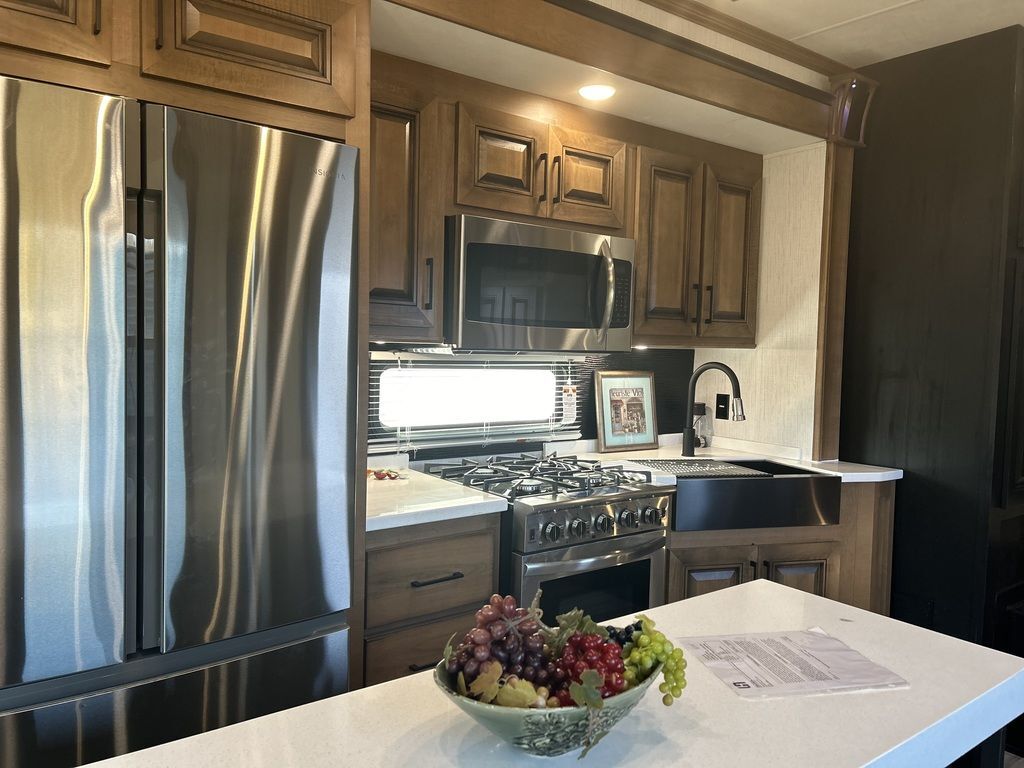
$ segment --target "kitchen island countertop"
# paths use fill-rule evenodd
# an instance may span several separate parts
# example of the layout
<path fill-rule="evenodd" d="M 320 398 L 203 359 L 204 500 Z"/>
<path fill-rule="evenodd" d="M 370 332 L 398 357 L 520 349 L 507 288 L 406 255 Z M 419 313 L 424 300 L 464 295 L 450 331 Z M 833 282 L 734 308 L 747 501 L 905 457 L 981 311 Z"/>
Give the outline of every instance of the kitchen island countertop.
<path fill-rule="evenodd" d="M 541 761 L 506 745 L 465 715 L 437 691 L 429 671 L 98 763 L 102 768 L 267 768 L 361 766 L 621 765 L 626 766 L 814 766 L 944 766 L 1024 711 L 1024 660 L 760 579 L 647 612 L 672 639 L 692 636 L 821 628 L 909 681 L 908 688 L 763 700 L 742 700 L 698 661 L 691 660 L 687 670 L 689 685 L 680 701 L 667 708 L 653 692 L 579 764 L 575 753 Z"/>

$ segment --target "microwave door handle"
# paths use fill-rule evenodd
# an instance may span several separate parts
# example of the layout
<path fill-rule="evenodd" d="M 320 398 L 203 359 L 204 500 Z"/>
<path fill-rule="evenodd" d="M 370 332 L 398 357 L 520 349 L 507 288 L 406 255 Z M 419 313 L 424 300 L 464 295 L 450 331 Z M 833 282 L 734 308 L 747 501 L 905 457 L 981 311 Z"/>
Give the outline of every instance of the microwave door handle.
<path fill-rule="evenodd" d="M 637 549 L 629 548 L 617 549 L 606 554 L 575 560 L 559 560 L 550 562 L 530 563 L 524 563 L 524 576 L 564 575 L 592 570 L 597 566 L 623 565 L 645 559 L 665 548 L 666 544 L 666 539 L 662 536 L 656 540 Z"/>
<path fill-rule="evenodd" d="M 607 285 L 605 304 L 603 317 L 600 329 L 600 337 L 604 339 L 610 327 L 614 305 L 615 297 L 615 286 L 614 263 L 607 239 L 601 243 L 600 252 L 604 260 Z"/>

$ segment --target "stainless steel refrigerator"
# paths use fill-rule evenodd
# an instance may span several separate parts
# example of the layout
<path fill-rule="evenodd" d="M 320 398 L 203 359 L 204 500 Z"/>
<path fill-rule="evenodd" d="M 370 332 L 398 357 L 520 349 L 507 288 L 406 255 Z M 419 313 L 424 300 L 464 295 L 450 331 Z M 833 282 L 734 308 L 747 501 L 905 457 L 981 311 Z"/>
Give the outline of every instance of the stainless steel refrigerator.
<path fill-rule="evenodd" d="M 0 766 L 74 765 L 346 691 L 354 468 L 355 336 L 354 220 L 357 151 L 345 145 L 192 112 L 31 82 L 0 79 Z"/>

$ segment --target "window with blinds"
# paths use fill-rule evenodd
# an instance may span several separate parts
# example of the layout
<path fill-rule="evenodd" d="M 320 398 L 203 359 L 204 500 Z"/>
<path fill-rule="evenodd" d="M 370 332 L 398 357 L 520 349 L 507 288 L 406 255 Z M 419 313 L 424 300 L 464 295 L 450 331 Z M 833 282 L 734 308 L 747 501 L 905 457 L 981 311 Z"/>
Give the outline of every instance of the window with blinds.
<path fill-rule="evenodd" d="M 376 453 L 467 445 L 482 445 L 526 440 L 532 442 L 580 438 L 580 416 L 577 400 L 580 361 L 564 357 L 456 355 L 418 354 L 399 352 L 376 352 L 371 355 L 369 403 L 369 453 Z"/>

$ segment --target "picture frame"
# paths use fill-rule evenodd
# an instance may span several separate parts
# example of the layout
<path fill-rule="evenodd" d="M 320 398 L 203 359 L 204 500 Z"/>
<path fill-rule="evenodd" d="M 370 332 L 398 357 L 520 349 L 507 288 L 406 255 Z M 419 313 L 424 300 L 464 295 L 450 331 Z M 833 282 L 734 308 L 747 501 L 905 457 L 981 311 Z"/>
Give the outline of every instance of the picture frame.
<path fill-rule="evenodd" d="M 598 452 L 605 453 L 615 451 L 657 449 L 658 443 L 654 374 L 648 371 L 596 371 L 595 375 L 594 392 L 597 416 L 597 430 Z"/>

